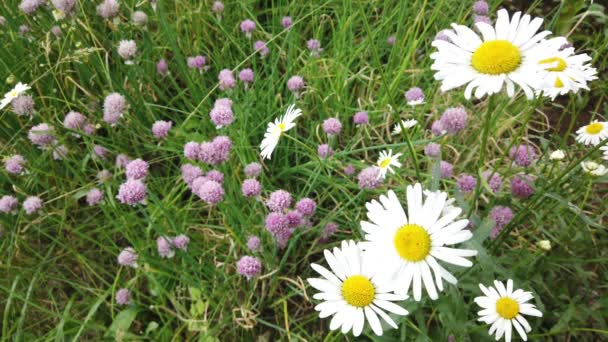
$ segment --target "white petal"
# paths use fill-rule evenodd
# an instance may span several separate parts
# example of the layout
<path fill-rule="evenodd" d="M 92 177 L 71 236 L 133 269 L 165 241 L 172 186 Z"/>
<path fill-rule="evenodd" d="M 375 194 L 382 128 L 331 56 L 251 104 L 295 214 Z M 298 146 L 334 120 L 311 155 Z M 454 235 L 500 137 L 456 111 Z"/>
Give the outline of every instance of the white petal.
<path fill-rule="evenodd" d="M 380 322 L 375 312 L 368 306 L 364 308 L 365 315 L 373 331 L 376 335 L 381 336 L 383 333 L 382 327 Z"/>

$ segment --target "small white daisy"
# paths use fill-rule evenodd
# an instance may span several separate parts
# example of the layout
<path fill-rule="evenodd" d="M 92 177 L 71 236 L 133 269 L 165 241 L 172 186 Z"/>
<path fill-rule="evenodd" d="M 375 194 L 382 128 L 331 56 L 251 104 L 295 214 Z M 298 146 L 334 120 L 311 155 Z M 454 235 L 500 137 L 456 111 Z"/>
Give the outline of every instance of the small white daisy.
<path fill-rule="evenodd" d="M 19 82 L 11 91 L 5 94 L 3 99 L 1 100 L 0 101 L 0 110 L 7 106 L 9 104 L 16 98 L 28 90 L 32 88 L 26 84 Z"/>
<path fill-rule="evenodd" d="M 283 116 L 275 119 L 275 121 L 268 124 L 266 132 L 260 146 L 261 150 L 261 156 L 264 158 L 271 159 L 271 155 L 277 145 L 282 134 L 295 126 L 294 120 L 301 115 L 303 112 L 292 104 Z"/>
<path fill-rule="evenodd" d="M 402 127 L 406 129 L 412 128 L 412 127 L 416 126 L 418 122 L 417 121 L 416 119 L 410 119 L 408 120 L 403 120 L 399 123 L 395 124 L 393 128 L 392 135 L 396 135 L 401 133 L 402 129 Z"/>
<path fill-rule="evenodd" d="M 599 164 L 593 161 L 583 161 L 582 163 L 581 161 L 581 166 L 584 171 L 592 175 L 597 176 L 602 176 L 608 174 L 608 168 L 601 164 Z"/>
<path fill-rule="evenodd" d="M 397 168 L 401 167 L 402 164 L 397 159 L 403 154 L 397 153 L 394 155 L 392 155 L 392 149 L 387 150 L 389 152 L 385 151 L 380 152 L 380 156 L 377 162 L 377 166 L 380 171 L 377 177 L 383 179 L 386 177 L 387 171 L 389 171 L 394 174 L 393 166 Z"/>
<path fill-rule="evenodd" d="M 365 234 L 365 241 L 360 243 L 362 248 L 376 261 L 376 266 L 385 277 L 391 278 L 395 288 L 395 292 L 407 294 L 412 285 L 415 300 L 420 302 L 422 295 L 422 283 L 431 299 L 438 299 L 437 288 L 443 290 L 443 280 L 456 285 L 457 279 L 439 264 L 438 260 L 464 267 L 472 267 L 472 262 L 465 258 L 475 256 L 478 251 L 448 247 L 471 239 L 473 235 L 467 228 L 468 219 L 455 220 L 463 211 L 455 206 L 445 211 L 448 201 L 446 192 L 432 192 L 424 199 L 421 184 L 407 186 L 407 214 L 393 191 L 389 191 L 387 195 L 380 196 L 379 201 L 374 200 L 366 204 L 368 218 L 371 222 L 361 221 L 361 226 Z"/>
<path fill-rule="evenodd" d="M 495 288 L 491 286 L 487 288 L 482 284 L 478 284 L 481 290 L 486 296 L 475 297 L 474 301 L 483 309 L 478 312 L 479 316 L 478 320 L 490 325 L 489 334 L 492 335 L 496 333 L 495 337 L 497 341 L 504 335 L 507 342 L 511 341 L 513 326 L 525 342 L 527 338 L 526 332 L 532 331 L 530 325 L 523 315 L 542 317 L 542 313 L 532 304 L 527 302 L 533 298 L 531 292 L 526 292 L 521 289 L 513 290 L 513 281 L 509 279 L 506 286 L 502 282 L 495 280 L 494 282 Z"/>
<path fill-rule="evenodd" d="M 557 160 L 555 161 L 563 160 L 565 157 L 565 152 L 561 150 L 554 150 L 550 155 L 550 160 Z"/>
<path fill-rule="evenodd" d="M 608 122 L 600 122 L 596 120 L 587 125 L 582 127 L 577 130 L 577 134 L 576 141 L 584 144 L 585 145 L 591 145 L 595 146 L 599 144 L 603 140 L 608 138 Z"/>
<path fill-rule="evenodd" d="M 374 260 L 364 258 L 361 250 L 355 241 L 342 241 L 341 248 L 334 247 L 333 253 L 328 250 L 324 251 L 325 258 L 332 271 L 314 263 L 310 266 L 323 277 L 307 279 L 310 285 L 321 292 L 315 294 L 312 298 L 323 301 L 314 308 L 319 312 L 319 318 L 333 317 L 330 323 L 330 330 L 341 328 L 342 333 L 346 334 L 352 329 L 354 336 L 360 336 L 366 320 L 374 333 L 379 336 L 383 334 L 383 329 L 378 316 L 392 327 L 397 329 L 397 325 L 394 321 L 385 311 L 399 315 L 407 315 L 408 311 L 393 302 L 405 300 L 408 296 L 391 293 L 391 286 L 376 276 Z"/>
<path fill-rule="evenodd" d="M 441 91 L 447 91 L 467 84 L 464 94 L 466 99 L 470 99 L 473 92 L 476 98 L 500 92 L 506 84 L 507 96 L 512 97 L 515 92 L 515 84 L 522 88 L 529 100 L 534 97 L 534 91 L 542 85 L 542 80 L 539 76 L 538 52 L 541 48 L 543 38 L 549 35 L 550 31 L 537 32 L 544 19 L 538 18 L 531 19 L 527 14 L 522 16 L 521 12 L 516 12 L 509 20 L 509 13 L 504 9 L 497 11 L 497 19 L 494 27 L 484 22 L 476 22 L 476 28 L 481 32 L 482 38 L 470 28 L 462 25 L 452 24 L 453 30 L 442 31 L 448 36 L 450 41 L 437 39 L 431 44 L 439 50 L 431 54 L 433 61 L 432 70 L 436 70 L 435 79 L 442 81 Z"/>

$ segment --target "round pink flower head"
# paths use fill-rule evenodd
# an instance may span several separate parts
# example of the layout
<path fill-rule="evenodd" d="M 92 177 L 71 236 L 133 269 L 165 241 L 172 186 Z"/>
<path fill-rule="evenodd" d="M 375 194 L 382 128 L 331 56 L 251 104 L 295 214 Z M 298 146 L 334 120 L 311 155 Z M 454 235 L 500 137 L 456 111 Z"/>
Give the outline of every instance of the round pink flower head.
<path fill-rule="evenodd" d="M 172 127 L 172 122 L 170 121 L 165 121 L 159 120 L 154 123 L 151 129 L 153 136 L 158 139 L 162 139 L 167 137 L 169 132 Z"/>
<path fill-rule="evenodd" d="M 294 211 L 290 211 L 285 215 L 289 223 L 289 228 L 293 229 L 298 227 L 299 226 L 303 223 L 303 215 L 298 211 L 296 210 L 292 210 Z"/>
<path fill-rule="evenodd" d="M 358 184 L 361 189 L 374 189 L 382 184 L 382 178 L 378 176 L 380 175 L 380 169 L 374 166 L 371 166 L 364 169 L 359 173 L 358 178 Z"/>
<path fill-rule="evenodd" d="M 281 24 L 284 29 L 286 29 L 290 28 L 293 24 L 292 18 L 288 16 L 286 16 L 281 19 Z"/>
<path fill-rule="evenodd" d="M 13 196 L 7 195 L 5 195 L 0 198 L 0 212 L 7 214 L 11 213 L 11 214 L 15 213 L 18 207 L 18 199 Z"/>
<path fill-rule="evenodd" d="M 42 147 L 46 147 L 52 144 L 55 140 L 54 132 L 54 128 L 45 123 L 40 124 L 35 126 L 30 129 L 28 133 L 28 137 L 31 142 L 35 145 Z"/>
<path fill-rule="evenodd" d="M 361 125 L 368 124 L 369 122 L 369 117 L 368 113 L 364 111 L 359 111 L 361 112 L 357 112 L 353 117 L 353 123 L 357 125 Z"/>
<path fill-rule="evenodd" d="M 212 144 L 215 150 L 216 157 L 215 157 L 217 165 L 218 164 L 227 160 L 228 160 L 229 154 L 232 146 L 232 142 L 230 138 L 226 136 L 218 136 L 213 139 Z"/>
<path fill-rule="evenodd" d="M 327 144 L 321 144 L 320 146 L 319 144 L 317 151 L 320 158 L 327 158 L 331 157 L 334 153 L 334 151 L 332 147 L 331 147 Z"/>
<path fill-rule="evenodd" d="M 67 156 L 68 152 L 69 152 L 67 147 L 64 145 L 58 145 L 53 148 L 53 153 L 52 153 L 54 161 L 55 160 L 62 160 Z"/>
<path fill-rule="evenodd" d="M 62 36 L 63 34 L 63 33 L 60 27 L 56 25 L 55 25 L 51 27 L 51 30 L 50 30 L 53 35 L 58 38 Z"/>
<path fill-rule="evenodd" d="M 86 119 L 81 113 L 73 111 L 69 111 L 64 118 L 63 124 L 65 128 L 72 130 L 81 130 L 84 126 L 85 125 L 87 120 Z"/>
<path fill-rule="evenodd" d="M 223 200 L 225 193 L 223 188 L 221 184 L 212 180 L 208 180 L 202 184 L 197 190 L 197 194 L 202 200 L 211 205 L 215 205 Z"/>
<path fill-rule="evenodd" d="M 11 102 L 13 112 L 19 116 L 29 115 L 27 116 L 32 115 L 34 111 L 34 101 L 32 96 L 26 95 L 20 95 Z"/>
<path fill-rule="evenodd" d="M 387 43 L 389 46 L 393 46 L 394 45 L 396 41 L 396 37 L 393 35 L 392 35 L 387 38 Z"/>
<path fill-rule="evenodd" d="M 136 55 L 137 51 L 137 46 L 135 41 L 133 40 L 121 40 L 119 43 L 117 50 L 118 54 L 124 59 L 128 61 L 130 60 Z"/>
<path fill-rule="evenodd" d="M 295 75 L 290 78 L 287 82 L 287 86 L 289 90 L 296 93 L 301 91 L 305 87 L 305 83 L 302 77 L 297 75 Z"/>
<path fill-rule="evenodd" d="M 487 181 L 490 188 L 494 193 L 496 193 L 501 190 L 503 180 L 501 176 L 498 173 L 494 172 L 494 174 L 491 170 L 487 170 L 482 173 L 482 175 L 486 181 Z M 489 178 L 490 176 L 491 174 L 491 178 Z"/>
<path fill-rule="evenodd" d="M 138 266 L 137 262 L 138 260 L 138 255 L 135 250 L 131 247 L 127 247 L 122 250 L 119 254 L 117 258 L 118 264 L 124 266 L 128 267 L 137 268 Z"/>
<path fill-rule="evenodd" d="M 287 245 L 291 236 L 293 235 L 294 230 L 290 229 L 283 231 L 275 236 L 275 240 L 278 248 L 280 249 L 284 249 Z"/>
<path fill-rule="evenodd" d="M 125 288 L 121 288 L 116 292 L 115 297 L 116 303 L 120 305 L 126 305 L 130 303 L 131 294 L 129 290 Z"/>
<path fill-rule="evenodd" d="M 425 97 L 423 92 L 421 88 L 417 87 L 413 87 L 406 91 L 405 94 L 405 98 L 408 104 L 409 105 L 413 106 L 417 105 L 422 104 L 424 103 Z"/>
<path fill-rule="evenodd" d="M 161 258 L 172 258 L 175 254 L 174 249 L 173 251 L 171 241 L 168 237 L 161 236 L 157 238 L 157 249 L 158 253 Z"/>
<path fill-rule="evenodd" d="M 433 135 L 438 136 L 442 135 L 447 132 L 446 131 L 443 126 L 440 120 L 437 120 L 433 122 L 431 126 L 431 131 Z"/>
<path fill-rule="evenodd" d="M 224 183 L 224 174 L 221 172 L 217 170 L 211 170 L 206 173 L 205 177 L 208 179 L 216 182 L 222 184 Z"/>
<path fill-rule="evenodd" d="M 254 74 L 253 70 L 249 68 L 245 68 L 239 72 L 239 77 L 240 81 L 246 84 L 251 83 L 253 83 L 254 79 Z"/>
<path fill-rule="evenodd" d="M 445 33 L 450 30 L 442 30 L 437 33 L 435 37 L 435 40 L 442 40 L 447 42 L 451 42 L 451 40 L 447 34 Z"/>
<path fill-rule="evenodd" d="M 493 228 L 490 233 L 490 238 L 495 239 L 508 223 L 513 219 L 514 215 L 513 211 L 509 207 L 501 206 L 497 206 L 491 209 L 490 218 L 495 222 L 495 226 Z"/>
<path fill-rule="evenodd" d="M 455 134 L 459 132 L 464 129 L 467 125 L 468 115 L 464 107 L 453 107 L 445 110 L 440 119 L 441 125 L 447 132 L 451 134 Z"/>
<path fill-rule="evenodd" d="M 146 13 L 142 11 L 136 11 L 132 13 L 132 18 L 131 18 L 134 25 L 139 26 L 144 26 L 146 25 L 148 21 L 148 17 Z"/>
<path fill-rule="evenodd" d="M 93 148 L 93 152 L 95 157 L 105 160 L 108 156 L 109 151 L 105 148 L 102 146 L 98 145 L 94 145 Z"/>
<path fill-rule="evenodd" d="M 260 260 L 256 257 L 248 256 L 243 256 L 237 263 L 237 269 L 238 273 L 247 278 L 248 280 L 256 276 L 260 273 L 262 268 L 262 264 Z"/>
<path fill-rule="evenodd" d="M 330 118 L 323 121 L 323 129 L 326 134 L 331 135 L 338 135 L 342 129 L 342 125 L 340 121 L 336 118 Z"/>
<path fill-rule="evenodd" d="M 526 167 L 530 166 L 537 158 L 537 153 L 535 147 L 531 145 L 527 145 L 523 144 L 525 145 L 520 145 L 514 146 L 510 149 L 509 156 L 515 163 L 515 164 L 519 166 Z"/>
<path fill-rule="evenodd" d="M 126 166 L 131 160 L 128 156 L 122 153 L 116 156 L 115 162 L 115 166 L 120 169 L 123 168 L 127 167 Z"/>
<path fill-rule="evenodd" d="M 424 154 L 427 156 L 432 157 L 434 158 L 439 156 L 441 151 L 441 147 L 439 144 L 435 143 L 430 143 L 426 145 L 424 149 Z"/>
<path fill-rule="evenodd" d="M 134 206 L 140 203 L 144 203 L 146 198 L 147 192 L 147 188 L 145 184 L 140 180 L 129 179 L 124 183 L 120 185 L 118 195 L 116 196 L 120 203 Z"/>
<path fill-rule="evenodd" d="M 18 5 L 19 9 L 27 15 L 32 15 L 43 3 L 44 5 L 44 1 L 36 0 L 24 0 Z"/>
<path fill-rule="evenodd" d="M 192 182 L 196 179 L 202 176 L 203 174 L 202 170 L 198 167 L 191 164 L 184 164 L 181 168 L 182 179 L 190 186 L 192 186 Z"/>
<path fill-rule="evenodd" d="M 445 161 L 441 161 L 440 164 L 440 172 L 441 178 L 449 178 L 452 176 L 453 172 L 453 165 L 450 163 Z"/>
<path fill-rule="evenodd" d="M 112 178 L 112 173 L 109 171 L 105 169 L 104 169 L 100 171 L 99 171 L 96 176 L 99 181 L 99 182 L 103 183 L 107 181 Z"/>
<path fill-rule="evenodd" d="M 283 213 L 277 212 L 270 212 L 266 217 L 265 221 L 266 229 L 275 237 L 282 232 L 289 230 L 289 221 L 287 217 Z"/>
<path fill-rule="evenodd" d="M 38 211 L 42 208 L 43 203 L 41 199 L 39 197 L 35 196 L 29 196 L 23 203 L 23 207 L 26 213 L 26 214 L 30 215 L 37 212 Z"/>
<path fill-rule="evenodd" d="M 5 168 L 8 173 L 15 174 L 21 174 L 24 170 L 24 165 L 26 162 L 25 158 L 22 155 L 16 154 L 5 160 Z"/>
<path fill-rule="evenodd" d="M 254 43 L 254 50 L 259 53 L 262 58 L 266 57 L 269 53 L 269 48 L 268 48 L 266 43 L 263 41 L 262 41 L 259 40 Z"/>
<path fill-rule="evenodd" d="M 352 164 L 350 164 L 346 166 L 343 171 L 347 176 L 350 176 L 354 174 L 356 170 Z"/>
<path fill-rule="evenodd" d="M 480 0 L 481 1 L 476 1 L 473 5 L 473 11 L 476 13 L 474 14 L 483 15 L 487 15 L 489 11 L 489 6 L 487 2 L 486 1 Z"/>
<path fill-rule="evenodd" d="M 206 181 L 207 183 L 208 179 L 207 178 L 203 176 L 200 176 L 196 178 L 191 182 L 190 186 L 193 193 L 200 197 L 199 192 L 199 190 Z"/>
<path fill-rule="evenodd" d="M 457 186 L 460 191 L 464 193 L 468 193 L 473 191 L 476 187 L 476 178 L 470 175 L 465 173 L 460 175 L 457 180 Z"/>
<path fill-rule="evenodd" d="M 258 163 L 254 162 L 250 163 L 245 166 L 244 171 L 245 175 L 250 178 L 255 178 L 259 176 L 262 170 L 262 165 Z"/>
<path fill-rule="evenodd" d="M 96 129 L 94 125 L 90 123 L 86 123 L 83 128 L 83 132 L 88 135 L 90 135 L 94 134 L 95 130 Z"/>
<path fill-rule="evenodd" d="M 86 197 L 86 201 L 88 205 L 93 206 L 98 204 L 102 201 L 103 197 L 103 194 L 100 189 L 94 188 L 87 193 Z"/>
<path fill-rule="evenodd" d="M 266 202 L 266 204 L 271 211 L 280 212 L 284 211 L 291 206 L 292 202 L 292 198 L 290 193 L 284 190 L 279 190 L 272 192 Z"/>
<path fill-rule="evenodd" d="M 118 15 L 120 5 L 117 0 L 104 0 L 102 3 L 97 6 L 96 10 L 98 15 L 106 19 L 112 18 Z"/>
<path fill-rule="evenodd" d="M 320 52 L 324 51 L 323 50 L 321 47 L 321 44 L 319 40 L 315 39 L 311 39 L 307 41 L 307 47 L 310 51 L 311 52 L 311 56 L 315 57 L 319 57 Z"/>
<path fill-rule="evenodd" d="M 232 89 L 235 87 L 236 83 L 233 72 L 229 69 L 225 69 L 221 70 L 218 76 L 220 90 L 227 90 Z"/>
<path fill-rule="evenodd" d="M 214 107 L 218 107 L 223 106 L 231 108 L 233 103 L 231 99 L 227 98 L 218 98 L 214 103 Z"/>
<path fill-rule="evenodd" d="M 256 23 L 253 21 L 249 19 L 243 20 L 240 24 L 241 31 L 246 34 L 247 38 L 249 38 L 251 37 L 251 33 L 255 30 L 256 26 Z"/>
<path fill-rule="evenodd" d="M 136 159 L 126 164 L 126 175 L 127 179 L 142 179 L 146 177 L 148 173 L 149 166 L 147 162 L 141 159 Z"/>
<path fill-rule="evenodd" d="M 251 178 L 250 179 L 246 179 L 242 184 L 241 189 L 243 196 L 250 198 L 253 197 L 258 197 L 261 193 L 261 185 L 257 179 Z"/>
<path fill-rule="evenodd" d="M 330 237 L 334 235 L 337 231 L 338 230 L 338 226 L 336 223 L 332 222 L 328 222 L 324 227 L 323 231 L 321 232 L 320 241 L 321 242 L 325 242 L 329 241 Z"/>
<path fill-rule="evenodd" d="M 528 198 L 534 194 L 534 180 L 531 176 L 527 175 L 515 175 L 511 180 L 511 192 L 513 196 L 519 198 L 524 199 Z"/>
<path fill-rule="evenodd" d="M 309 198 L 303 198 L 296 203 L 296 210 L 298 210 L 302 215 L 310 217 L 310 216 L 314 215 L 317 206 L 315 201 L 313 199 Z"/>
<path fill-rule="evenodd" d="M 260 250 L 261 248 L 261 241 L 259 237 L 257 236 L 249 236 L 247 242 L 247 246 L 251 251 L 256 252 Z"/>
<path fill-rule="evenodd" d="M 199 158 L 200 148 L 200 144 L 192 141 L 187 143 L 184 146 L 184 156 L 189 159 L 194 160 L 195 160 Z"/>
<path fill-rule="evenodd" d="M 197 56 L 187 58 L 187 64 L 190 69 L 195 69 L 202 70 L 206 63 L 206 59 L 205 57 L 201 55 L 197 55 Z"/>
<path fill-rule="evenodd" d="M 214 1 L 214 2 L 212 6 L 212 11 L 217 14 L 222 14 L 225 8 L 224 4 L 220 1 Z"/>
<path fill-rule="evenodd" d="M 127 103 L 125 98 L 121 94 L 117 93 L 111 93 L 104 99 L 103 108 L 103 120 L 112 126 L 115 126 L 126 110 L 127 108 Z"/>
<path fill-rule="evenodd" d="M 166 76 L 167 75 L 169 70 L 168 65 L 168 64 L 165 59 L 160 59 L 156 65 L 157 73 L 162 76 Z"/>
<path fill-rule="evenodd" d="M 173 238 L 172 243 L 174 247 L 180 250 L 187 250 L 188 245 L 190 241 L 189 237 L 183 234 L 181 234 Z"/>
<path fill-rule="evenodd" d="M 214 106 L 209 114 L 211 121 L 215 124 L 217 129 L 230 125 L 234 120 L 234 115 L 231 108 L 227 106 L 219 105 L 221 106 Z"/>

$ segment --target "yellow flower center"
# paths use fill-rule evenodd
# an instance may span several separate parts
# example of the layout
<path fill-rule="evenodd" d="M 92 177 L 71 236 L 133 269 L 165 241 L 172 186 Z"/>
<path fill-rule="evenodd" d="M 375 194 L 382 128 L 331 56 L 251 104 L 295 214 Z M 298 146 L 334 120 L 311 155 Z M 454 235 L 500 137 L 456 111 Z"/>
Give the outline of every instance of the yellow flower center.
<path fill-rule="evenodd" d="M 557 65 L 553 67 L 548 68 L 544 68 L 548 71 L 559 72 L 565 70 L 567 66 L 567 64 L 564 59 L 563 59 L 559 57 L 553 57 L 551 58 L 545 59 L 540 61 L 539 63 L 542 64 L 551 64 L 557 62 Z"/>
<path fill-rule="evenodd" d="M 554 87 L 559 88 L 563 87 L 564 85 L 560 78 L 558 77 L 557 77 L 555 82 Z"/>
<path fill-rule="evenodd" d="M 408 224 L 401 227 L 396 233 L 394 237 L 394 245 L 399 255 L 404 259 L 411 262 L 415 262 L 423 260 L 429 255 L 431 247 L 431 240 L 430 236 L 424 228 L 415 224 Z"/>
<path fill-rule="evenodd" d="M 585 130 L 588 134 L 596 135 L 602 131 L 603 127 L 602 123 L 596 122 L 588 125 Z"/>
<path fill-rule="evenodd" d="M 282 121 L 278 126 L 281 132 L 284 132 L 285 130 L 286 126 Z"/>
<path fill-rule="evenodd" d="M 10 97 L 14 97 L 13 98 L 18 96 L 18 95 L 17 91 L 11 91 L 10 96 Z"/>
<path fill-rule="evenodd" d="M 505 40 L 495 40 L 482 43 L 472 55 L 472 65 L 474 69 L 483 74 L 497 75 L 511 72 L 517 69 L 521 62 L 521 53 L 518 47 L 517 47 L 510 42 Z"/>
<path fill-rule="evenodd" d="M 384 168 L 388 167 L 391 162 L 391 158 L 388 158 L 388 157 L 380 161 L 379 166 L 380 168 Z"/>
<path fill-rule="evenodd" d="M 508 297 L 501 297 L 496 303 L 496 311 L 501 317 L 509 320 L 515 318 L 519 312 L 519 305 L 517 301 Z"/>
<path fill-rule="evenodd" d="M 353 306 L 362 308 L 371 304 L 375 297 L 375 290 L 373 285 L 369 279 L 360 275 L 354 275 L 347 278 L 343 283 L 341 291 L 342 295 L 346 302 Z"/>

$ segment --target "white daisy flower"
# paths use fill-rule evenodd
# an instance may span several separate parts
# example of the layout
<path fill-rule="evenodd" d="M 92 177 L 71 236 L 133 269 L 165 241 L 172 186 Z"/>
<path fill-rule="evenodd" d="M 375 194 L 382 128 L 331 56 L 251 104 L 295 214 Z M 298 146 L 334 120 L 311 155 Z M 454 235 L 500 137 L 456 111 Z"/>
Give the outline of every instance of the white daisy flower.
<path fill-rule="evenodd" d="M 474 301 L 484 309 L 478 312 L 479 316 L 478 320 L 490 325 L 489 334 L 493 336 L 494 332 L 497 341 L 504 335 L 505 341 L 510 342 L 511 340 L 513 326 L 524 341 L 528 339 L 526 333 L 531 331 L 530 325 L 523 315 L 542 317 L 542 313 L 532 304 L 527 302 L 533 298 L 531 292 L 526 292 L 521 289 L 513 290 L 513 281 L 509 279 L 506 286 L 502 282 L 495 280 L 494 282 L 495 288 L 491 286 L 487 288 L 482 284 L 478 284 L 481 290 L 486 296 L 475 297 Z"/>
<path fill-rule="evenodd" d="M 608 122 L 600 122 L 595 120 L 589 124 L 578 129 L 576 133 L 578 134 L 576 141 L 584 144 L 585 145 L 591 145 L 595 146 L 601 143 L 601 141 L 608 138 Z"/>
<path fill-rule="evenodd" d="M 516 12 L 510 20 L 508 12 L 504 9 L 500 9 L 497 14 L 497 19 L 494 27 L 484 22 L 477 22 L 476 27 L 481 32 L 482 38 L 470 28 L 462 25 L 452 24 L 453 30 L 442 31 L 448 36 L 450 41 L 436 40 L 431 43 L 439 50 L 430 55 L 434 62 L 430 69 L 436 70 L 435 79 L 442 81 L 441 91 L 445 91 L 467 85 L 464 94 L 466 99 L 470 99 L 474 89 L 476 98 L 497 93 L 505 86 L 508 96 L 512 97 L 515 92 L 515 84 L 522 88 L 529 100 L 534 97 L 534 91 L 543 83 L 539 76 L 538 51 L 541 47 L 539 42 L 551 33 L 550 31 L 537 32 L 544 20 L 540 18 L 531 19 L 527 14 L 522 16 L 520 12 Z"/>
<path fill-rule="evenodd" d="M 591 161 L 583 161 L 582 163 L 581 161 L 581 166 L 584 171 L 592 175 L 597 176 L 602 176 L 608 174 L 608 167 L 607 169 L 604 165 Z"/>
<path fill-rule="evenodd" d="M 354 336 L 360 336 L 366 320 L 376 335 L 382 335 L 383 329 L 378 316 L 392 327 L 397 329 L 397 325 L 394 321 L 385 311 L 399 315 L 407 315 L 408 311 L 393 302 L 405 300 L 408 296 L 391 293 L 391 286 L 376 276 L 374 260 L 364 258 L 360 247 L 353 241 L 342 241 L 341 248 L 334 247 L 333 253 L 328 250 L 324 251 L 325 258 L 332 271 L 314 263 L 310 266 L 323 277 L 307 279 L 310 285 L 321 292 L 315 294 L 312 298 L 323 301 L 314 308 L 319 312 L 319 318 L 333 317 L 330 323 L 330 330 L 341 328 L 342 333 L 346 334 L 352 329 Z"/>
<path fill-rule="evenodd" d="M 19 82 L 11 91 L 5 94 L 3 99 L 1 100 L 0 101 L 0 110 L 7 106 L 9 104 L 16 98 L 18 97 L 26 91 L 32 88 L 26 84 Z"/>
<path fill-rule="evenodd" d="M 563 160 L 565 157 L 565 152 L 561 150 L 554 150 L 550 155 L 550 160 L 557 160 L 555 161 Z"/>
<path fill-rule="evenodd" d="M 275 119 L 275 121 L 268 124 L 266 132 L 260 146 L 261 150 L 261 156 L 264 158 L 271 159 L 271 155 L 278 143 L 279 139 L 283 133 L 295 127 L 295 119 L 301 115 L 303 112 L 292 104 L 286 111 L 285 115 Z"/>
<path fill-rule="evenodd" d="M 410 119 L 408 120 L 403 120 L 399 123 L 395 124 L 392 133 L 392 135 L 396 135 L 401 133 L 402 129 L 402 127 L 406 129 L 412 128 L 412 127 L 416 126 L 418 122 L 417 121 L 416 119 Z"/>
<path fill-rule="evenodd" d="M 386 177 L 387 171 L 389 171 L 394 174 L 393 166 L 397 168 L 401 167 L 402 164 L 397 159 L 403 154 L 397 153 L 394 155 L 392 155 L 392 149 L 387 150 L 389 152 L 385 151 L 380 152 L 380 156 L 377 162 L 377 166 L 380 171 L 377 177 L 383 179 Z"/>
<path fill-rule="evenodd" d="M 374 200 L 366 204 L 368 218 L 371 222 L 361 221 L 362 230 L 366 233 L 364 242 L 360 243 L 365 252 L 370 254 L 382 274 L 392 279 L 396 293 L 407 294 L 412 285 L 415 301 L 421 301 L 422 283 L 432 300 L 438 298 L 437 288 L 443 290 L 443 280 L 456 285 L 457 279 L 439 264 L 438 260 L 464 267 L 471 267 L 473 263 L 465 258 L 477 255 L 477 251 L 448 247 L 471 239 L 472 233 L 467 229 L 468 219 L 455 220 L 462 212 L 461 208 L 454 207 L 444 213 L 447 201 L 447 192 L 432 192 L 424 200 L 421 184 L 407 186 L 407 215 L 395 193 L 391 191 L 379 198 L 380 202 Z"/>
<path fill-rule="evenodd" d="M 603 158 L 604 160 L 608 160 L 608 145 L 603 145 L 605 146 L 599 147 L 601 148 L 599 149 L 604 151 L 603 154 Z"/>

